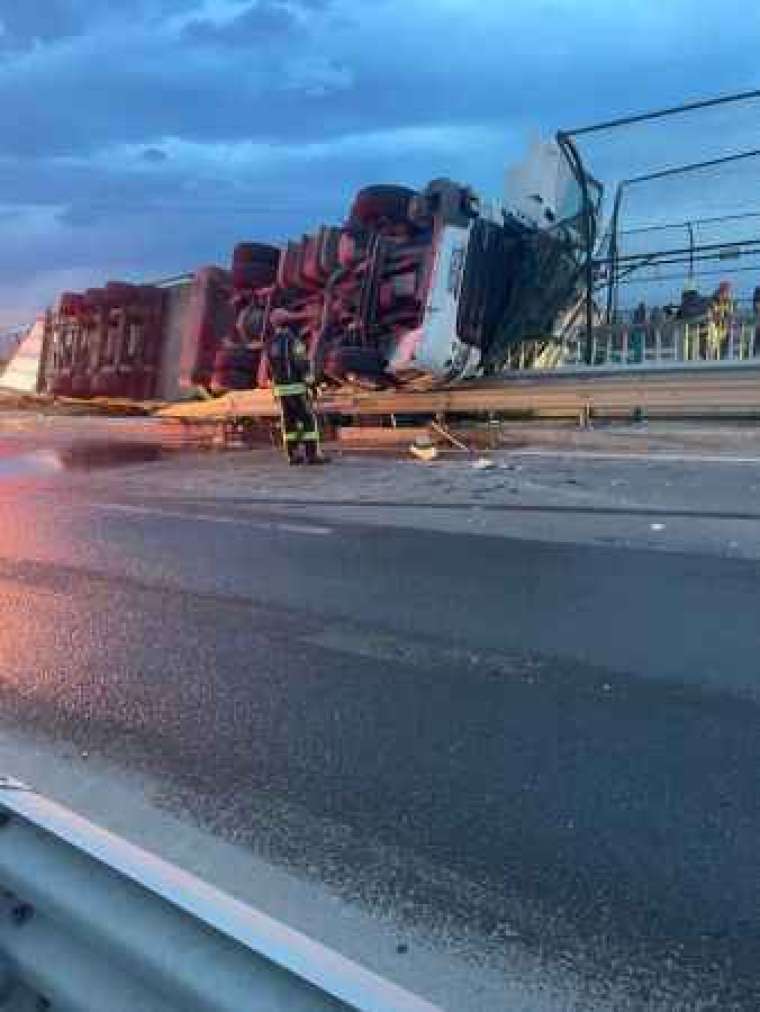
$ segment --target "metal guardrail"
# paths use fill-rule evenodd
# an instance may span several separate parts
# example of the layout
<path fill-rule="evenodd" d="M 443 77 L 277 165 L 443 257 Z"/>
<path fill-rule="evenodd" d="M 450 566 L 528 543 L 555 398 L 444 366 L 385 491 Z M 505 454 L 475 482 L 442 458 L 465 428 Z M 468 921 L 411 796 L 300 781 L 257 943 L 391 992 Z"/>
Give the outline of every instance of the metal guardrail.
<path fill-rule="evenodd" d="M 124 1012 L 216 1010 L 220 1012 L 358 1009 L 367 1012 L 435 1012 L 434 1006 L 174 866 L 109 833 L 14 781 L 0 778 L 0 1008 Z"/>
<path fill-rule="evenodd" d="M 707 363 L 630 367 L 624 371 L 608 366 L 516 371 L 492 378 L 470 381 L 450 388 L 421 391 L 391 390 L 372 392 L 348 388 L 326 393 L 317 400 L 317 410 L 326 417 L 347 416 L 362 418 L 487 416 L 496 417 L 587 419 L 592 416 L 599 418 L 703 419 L 742 418 L 760 419 L 760 362 L 727 364 Z M 158 411 L 156 416 L 173 422 L 218 425 L 241 419 L 274 419 L 278 411 L 269 389 L 234 392 L 212 401 L 171 405 Z"/>

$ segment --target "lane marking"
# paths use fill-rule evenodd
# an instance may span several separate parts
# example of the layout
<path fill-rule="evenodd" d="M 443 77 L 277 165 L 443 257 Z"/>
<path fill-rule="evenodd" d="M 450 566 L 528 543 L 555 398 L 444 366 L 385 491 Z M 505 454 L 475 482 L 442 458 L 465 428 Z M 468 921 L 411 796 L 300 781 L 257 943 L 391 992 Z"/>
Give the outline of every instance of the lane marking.
<path fill-rule="evenodd" d="M 273 521 L 261 521 L 208 514 L 190 513 L 153 507 L 144 507 L 127 504 L 105 503 L 91 503 L 88 507 L 105 512 L 116 512 L 130 515 L 212 523 L 246 527 L 270 531 L 275 530 L 292 533 L 314 536 L 325 536 L 334 534 L 334 529 L 323 526 Z"/>
<path fill-rule="evenodd" d="M 326 535 L 334 533 L 333 529 L 300 524 L 296 523 L 278 522 L 274 524 L 279 530 L 295 533 L 314 535 Z"/>
<path fill-rule="evenodd" d="M 760 465 L 760 456 L 752 457 L 730 457 L 723 455 L 685 454 L 652 452 L 648 453 L 640 452 L 620 452 L 581 450 L 518 450 L 508 451 L 510 457 L 562 458 L 575 459 L 594 459 L 620 461 L 631 460 L 641 460 L 649 462 L 709 463 L 724 464 L 755 464 Z"/>

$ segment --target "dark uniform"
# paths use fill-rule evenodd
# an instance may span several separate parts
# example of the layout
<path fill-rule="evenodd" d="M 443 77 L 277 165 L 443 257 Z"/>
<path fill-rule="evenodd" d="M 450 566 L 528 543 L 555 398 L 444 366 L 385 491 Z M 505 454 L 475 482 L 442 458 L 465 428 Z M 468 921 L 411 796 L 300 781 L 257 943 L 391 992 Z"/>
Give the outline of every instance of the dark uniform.
<path fill-rule="evenodd" d="M 274 395 L 278 402 L 280 411 L 283 445 L 289 463 L 321 463 L 318 422 L 312 404 L 311 392 L 308 380 L 309 366 L 305 345 L 287 326 L 277 329 L 268 346 L 268 357 Z"/>

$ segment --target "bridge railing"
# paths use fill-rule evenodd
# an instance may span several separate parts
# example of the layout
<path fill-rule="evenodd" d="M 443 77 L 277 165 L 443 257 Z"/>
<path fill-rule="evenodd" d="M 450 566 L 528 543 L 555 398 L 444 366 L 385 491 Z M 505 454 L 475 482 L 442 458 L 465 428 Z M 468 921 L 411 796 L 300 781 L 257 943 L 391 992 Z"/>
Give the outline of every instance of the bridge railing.
<path fill-rule="evenodd" d="M 747 363 L 760 360 L 760 320 L 752 315 L 736 315 L 721 325 L 705 319 L 691 321 L 674 319 L 657 322 L 634 323 L 630 322 L 599 326 L 593 332 L 591 365 L 624 368 L 631 366 L 686 363 Z M 559 339 L 553 338 L 521 342 L 512 349 L 509 366 L 514 369 L 556 369 L 564 367 L 579 368 L 586 363 L 586 334 L 579 327 Z"/>

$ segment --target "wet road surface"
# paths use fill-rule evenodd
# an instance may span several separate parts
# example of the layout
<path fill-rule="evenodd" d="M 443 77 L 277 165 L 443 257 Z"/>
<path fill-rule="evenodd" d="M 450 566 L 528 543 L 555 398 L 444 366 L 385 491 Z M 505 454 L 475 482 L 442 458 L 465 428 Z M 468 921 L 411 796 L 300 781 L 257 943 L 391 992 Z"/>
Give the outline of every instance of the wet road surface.
<path fill-rule="evenodd" d="M 756 779 L 760 762 L 760 626 L 756 614 L 758 563 L 748 560 L 364 526 L 334 516 L 298 519 L 261 504 L 166 502 L 149 486 L 140 501 L 122 496 L 118 470 L 93 496 L 59 476 L 31 475 L 22 468 L 0 482 L 0 705 L 4 722 L 45 732 L 160 778 L 164 804 L 375 907 L 421 922 L 454 924 L 554 976 L 567 972 L 604 1006 L 605 987 L 623 987 L 633 1008 L 757 1008 L 760 1004 L 760 809 Z"/>

